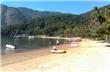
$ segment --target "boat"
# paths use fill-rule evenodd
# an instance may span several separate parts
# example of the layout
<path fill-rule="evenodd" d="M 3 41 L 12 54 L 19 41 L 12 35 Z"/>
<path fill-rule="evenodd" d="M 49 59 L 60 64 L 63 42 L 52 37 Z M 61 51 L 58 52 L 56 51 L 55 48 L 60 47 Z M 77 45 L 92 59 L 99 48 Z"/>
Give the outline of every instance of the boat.
<path fill-rule="evenodd" d="M 28 39 L 32 39 L 36 37 L 34 36 L 28 36 Z"/>
<path fill-rule="evenodd" d="M 80 45 L 76 44 L 71 44 L 71 47 L 78 47 Z"/>
<path fill-rule="evenodd" d="M 71 47 L 78 47 L 79 45 L 80 44 L 76 42 L 72 42 L 71 45 Z"/>
<path fill-rule="evenodd" d="M 15 45 L 7 44 L 6 45 L 6 50 L 13 50 L 17 47 Z"/>
<path fill-rule="evenodd" d="M 64 50 L 51 50 L 51 53 L 66 53 L 66 51 Z"/>
<path fill-rule="evenodd" d="M 72 37 L 70 41 L 73 42 L 78 42 L 82 41 L 82 38 L 78 37 L 73 37 L 73 39 Z"/>
<path fill-rule="evenodd" d="M 79 46 L 79 42 L 78 42 L 74 40 L 70 42 L 70 46 L 73 47 L 78 47 Z"/>
<path fill-rule="evenodd" d="M 105 44 L 105 47 L 110 47 L 110 43 L 109 42 L 106 46 Z"/>

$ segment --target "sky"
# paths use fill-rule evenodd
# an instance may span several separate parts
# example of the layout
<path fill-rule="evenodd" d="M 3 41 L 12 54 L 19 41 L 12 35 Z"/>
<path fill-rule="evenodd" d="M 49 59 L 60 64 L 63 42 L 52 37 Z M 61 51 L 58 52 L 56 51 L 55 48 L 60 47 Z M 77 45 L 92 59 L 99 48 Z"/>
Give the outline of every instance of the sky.
<path fill-rule="evenodd" d="M 94 8 L 95 6 L 102 7 L 106 5 L 110 4 L 110 1 L 109 0 L 105 1 L 107 0 L 100 0 L 102 1 L 96 0 L 98 1 L 88 0 L 89 1 L 85 0 L 81 0 L 77 1 L 76 0 L 72 1 L 73 0 L 69 1 L 62 1 L 64 0 L 59 1 L 55 0 L 57 1 L 51 1 L 47 0 L 49 1 L 43 0 L 37 1 L 33 0 L 29 1 L 31 0 L 26 0 L 28 1 L 24 0 L 19 1 L 21 0 L 9 0 L 5 1 L 7 0 L 2 0 L 2 2 L 0 3 L 7 5 L 11 7 L 23 7 L 30 8 L 36 10 L 45 11 L 60 12 L 65 13 L 80 14 L 87 12 Z"/>

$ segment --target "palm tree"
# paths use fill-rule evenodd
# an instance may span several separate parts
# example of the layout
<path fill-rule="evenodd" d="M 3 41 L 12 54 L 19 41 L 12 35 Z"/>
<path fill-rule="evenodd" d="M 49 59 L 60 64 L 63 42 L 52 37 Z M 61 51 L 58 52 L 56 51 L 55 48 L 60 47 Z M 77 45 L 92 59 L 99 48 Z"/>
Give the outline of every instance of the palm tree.
<path fill-rule="evenodd" d="M 110 41 L 109 35 L 110 37 L 110 8 L 106 8 L 104 12 L 99 11 L 99 10 L 96 6 L 95 11 L 96 11 L 98 20 L 101 26 L 98 30 L 98 33 L 104 35 L 105 37 L 105 39 L 107 42 Z"/>

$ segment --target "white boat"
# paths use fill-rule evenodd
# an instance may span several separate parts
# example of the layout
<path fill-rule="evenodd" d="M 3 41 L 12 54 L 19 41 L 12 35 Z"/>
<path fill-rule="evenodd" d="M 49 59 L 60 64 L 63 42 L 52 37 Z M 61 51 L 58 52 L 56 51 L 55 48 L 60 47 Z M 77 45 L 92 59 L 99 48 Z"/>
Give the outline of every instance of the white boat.
<path fill-rule="evenodd" d="M 80 45 L 76 44 L 71 44 L 71 47 L 78 47 Z"/>
<path fill-rule="evenodd" d="M 32 39 L 36 37 L 34 36 L 28 36 L 28 39 Z"/>
<path fill-rule="evenodd" d="M 105 47 L 110 47 L 110 43 L 109 42 L 106 46 L 105 44 Z"/>
<path fill-rule="evenodd" d="M 66 53 L 66 51 L 64 50 L 51 50 L 51 53 Z"/>
<path fill-rule="evenodd" d="M 15 46 L 10 44 L 6 44 L 6 50 L 14 50 L 15 48 Z"/>
<path fill-rule="evenodd" d="M 69 46 L 74 47 L 78 47 L 79 45 L 79 43 L 77 42 L 71 42 L 71 45 Z"/>

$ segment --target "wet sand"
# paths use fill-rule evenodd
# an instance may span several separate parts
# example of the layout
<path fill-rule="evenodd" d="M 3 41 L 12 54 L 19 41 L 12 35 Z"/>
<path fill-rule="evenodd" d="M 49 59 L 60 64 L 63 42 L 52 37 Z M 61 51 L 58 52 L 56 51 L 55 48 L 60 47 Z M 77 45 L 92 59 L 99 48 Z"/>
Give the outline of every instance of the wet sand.
<path fill-rule="evenodd" d="M 29 72 L 109 72 L 110 68 L 110 47 L 104 47 L 104 44 L 97 41 L 89 40 L 84 39 L 81 43 L 80 41 L 80 47 L 75 48 L 71 48 L 70 45 L 70 44 L 59 45 L 59 48 L 62 49 L 66 50 L 68 52 L 65 54 L 54 54 L 50 53 L 51 46 L 50 48 L 43 49 L 38 51 L 39 50 L 34 50 L 22 53 L 17 53 L 13 55 L 7 56 L 2 57 L 2 72 L 26 72 L 24 71 Z"/>
<path fill-rule="evenodd" d="M 31 62 L 33 62 L 34 59 L 35 61 L 35 63 L 37 66 L 46 62 L 50 59 L 52 58 L 50 57 L 51 53 L 50 51 L 52 48 L 52 46 L 51 46 L 47 48 L 37 49 L 33 49 L 35 50 L 28 51 L 17 53 L 12 54 L 4 55 L 1 56 L 1 66 L 3 67 L 3 71 L 7 70 L 5 71 L 9 70 L 7 71 L 12 71 L 14 69 L 18 71 L 19 70 L 26 70 L 24 69 L 29 70 L 32 68 L 28 69 L 30 68 L 28 67 L 30 64 L 30 61 L 28 66 L 28 63 L 26 63 L 31 60 L 33 61 Z M 65 47 L 69 45 L 67 44 L 65 45 L 59 45 L 58 48 L 61 49 L 67 50 L 68 48 Z M 25 61 L 25 66 L 24 64 L 22 65 L 23 64 L 18 65 L 17 63 L 22 63 L 23 62 L 24 63 Z M 12 64 L 13 66 L 15 68 L 12 68 Z M 33 63 L 31 65 L 32 66 L 33 65 L 34 67 Z M 53 53 L 52 55 L 54 55 Z M 11 65 L 11 69 L 10 67 Z"/>

